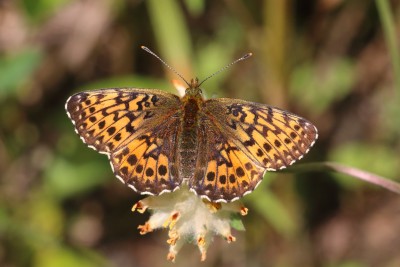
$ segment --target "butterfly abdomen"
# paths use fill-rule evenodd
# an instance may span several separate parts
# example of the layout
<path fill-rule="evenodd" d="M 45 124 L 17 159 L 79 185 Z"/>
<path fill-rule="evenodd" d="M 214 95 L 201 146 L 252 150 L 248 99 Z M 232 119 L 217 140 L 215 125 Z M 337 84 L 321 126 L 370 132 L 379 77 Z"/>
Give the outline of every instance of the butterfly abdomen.
<path fill-rule="evenodd" d="M 179 153 L 179 172 L 182 179 L 190 179 L 193 175 L 196 163 L 197 153 L 198 155 L 197 134 L 197 128 L 198 118 L 199 104 L 196 98 L 189 98 L 184 102 L 183 109 L 183 113 L 184 115 L 181 121 L 181 129 L 180 133 L 178 149 Z"/>

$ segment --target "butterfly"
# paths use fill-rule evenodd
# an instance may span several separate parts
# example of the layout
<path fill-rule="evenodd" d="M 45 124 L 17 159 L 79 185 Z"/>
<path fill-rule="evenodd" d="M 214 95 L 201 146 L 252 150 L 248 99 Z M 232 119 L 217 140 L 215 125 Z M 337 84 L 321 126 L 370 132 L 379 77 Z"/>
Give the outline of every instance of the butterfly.
<path fill-rule="evenodd" d="M 303 157 L 314 143 L 318 136 L 316 127 L 305 119 L 289 112 L 272 106 L 235 99 L 226 98 L 204 99 L 200 84 L 197 78 L 190 81 L 183 97 L 155 89 L 123 88 L 100 89 L 76 93 L 67 100 L 65 107 L 68 115 L 82 141 L 95 150 L 108 156 L 113 172 L 118 179 L 141 194 L 158 195 L 176 190 L 186 184 L 193 193 L 212 202 L 232 202 L 253 191 L 262 180 L 265 172 L 283 169 Z"/>

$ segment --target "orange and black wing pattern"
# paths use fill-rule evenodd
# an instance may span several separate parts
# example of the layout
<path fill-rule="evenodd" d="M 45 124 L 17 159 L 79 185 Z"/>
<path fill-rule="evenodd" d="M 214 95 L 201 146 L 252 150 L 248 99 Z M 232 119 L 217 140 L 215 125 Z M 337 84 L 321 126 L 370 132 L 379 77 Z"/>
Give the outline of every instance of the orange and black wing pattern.
<path fill-rule="evenodd" d="M 208 100 L 204 104 L 201 114 L 202 121 L 200 123 L 203 129 L 199 131 L 199 140 L 204 143 L 205 150 L 200 153 L 197 169 L 191 186 L 194 191 L 212 201 L 232 201 L 253 190 L 262 179 L 265 171 L 272 171 L 282 169 L 292 164 L 303 157 L 314 143 L 318 136 L 316 127 L 306 120 L 298 116 L 283 110 L 266 105 L 234 99 L 221 98 Z"/>
<path fill-rule="evenodd" d="M 181 102 L 177 96 L 158 90 L 118 88 L 116 89 L 108 89 L 88 91 L 75 94 L 68 99 L 66 105 L 67 112 L 83 142 L 95 150 L 108 156 L 115 175 L 122 181 L 140 193 L 156 195 L 176 189 L 181 183 L 178 173 L 171 171 L 176 169 L 176 139 L 179 123 L 179 113 Z"/>

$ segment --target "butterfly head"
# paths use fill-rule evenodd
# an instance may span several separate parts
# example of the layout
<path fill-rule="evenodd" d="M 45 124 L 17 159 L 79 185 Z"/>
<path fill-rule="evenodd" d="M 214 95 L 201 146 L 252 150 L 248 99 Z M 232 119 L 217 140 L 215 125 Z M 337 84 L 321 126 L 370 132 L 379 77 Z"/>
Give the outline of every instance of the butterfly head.
<path fill-rule="evenodd" d="M 198 78 L 193 78 L 195 79 L 191 79 L 190 83 L 188 83 L 188 88 L 186 88 L 185 95 L 188 96 L 197 97 L 201 97 L 202 95 L 202 91 L 200 87 L 198 86 L 200 86 Z"/>

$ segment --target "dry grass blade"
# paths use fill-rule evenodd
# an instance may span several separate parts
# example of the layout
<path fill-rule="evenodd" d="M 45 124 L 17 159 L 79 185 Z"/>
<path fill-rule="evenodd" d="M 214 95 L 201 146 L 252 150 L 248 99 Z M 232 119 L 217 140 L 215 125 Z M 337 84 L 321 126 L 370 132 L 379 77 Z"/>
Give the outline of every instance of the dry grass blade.
<path fill-rule="evenodd" d="M 353 177 L 382 187 L 386 189 L 395 193 L 400 194 L 400 184 L 381 176 L 356 168 L 337 163 L 333 162 L 320 162 L 316 163 L 299 164 L 290 168 L 288 171 L 294 172 L 301 171 L 299 172 L 320 171 L 331 171 L 348 175 Z"/>

